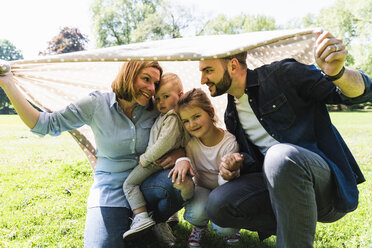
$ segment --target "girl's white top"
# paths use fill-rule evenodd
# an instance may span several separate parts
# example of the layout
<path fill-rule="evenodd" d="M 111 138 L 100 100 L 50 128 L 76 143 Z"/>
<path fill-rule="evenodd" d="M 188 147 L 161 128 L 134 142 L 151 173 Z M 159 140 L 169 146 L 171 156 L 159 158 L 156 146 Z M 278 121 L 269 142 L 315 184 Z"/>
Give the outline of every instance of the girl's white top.
<path fill-rule="evenodd" d="M 234 135 L 225 130 L 224 131 L 224 136 L 222 140 L 216 145 L 211 147 L 205 146 L 198 138 L 194 137 L 191 138 L 186 147 L 186 155 L 190 158 L 193 170 L 195 174 L 194 180 L 195 184 L 209 189 L 213 189 L 227 181 L 223 180 L 219 174 L 219 168 L 222 157 L 227 154 L 234 153 L 239 151 L 239 147 Z"/>

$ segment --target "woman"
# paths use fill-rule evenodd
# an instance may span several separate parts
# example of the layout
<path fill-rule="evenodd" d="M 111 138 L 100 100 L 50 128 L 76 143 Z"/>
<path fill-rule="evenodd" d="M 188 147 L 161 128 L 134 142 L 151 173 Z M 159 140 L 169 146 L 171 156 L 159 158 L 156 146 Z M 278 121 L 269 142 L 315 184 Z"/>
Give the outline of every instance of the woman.
<path fill-rule="evenodd" d="M 0 76 L 0 85 L 4 90 L 24 123 L 35 133 L 42 136 L 48 134 L 56 136 L 65 131 L 78 128 L 86 124 L 90 126 L 94 134 L 97 147 L 97 161 L 93 184 L 89 193 L 84 240 L 84 247 L 124 247 L 122 236 L 125 231 L 129 229 L 129 219 L 131 212 L 122 189 L 123 183 L 130 172 L 138 163 L 138 157 L 145 151 L 148 142 L 150 129 L 159 112 L 153 106 L 152 98 L 155 92 L 155 84 L 159 82 L 162 74 L 162 67 L 155 61 L 132 61 L 123 64 L 120 71 L 112 84 L 112 92 L 93 92 L 86 97 L 68 106 L 62 110 L 49 113 L 37 111 L 25 98 L 16 87 L 12 75 Z M 169 170 L 164 170 L 149 177 L 141 186 L 141 190 L 147 202 L 149 211 L 153 211 L 153 217 L 158 223 L 166 221 L 169 217 L 181 208 L 184 202 L 179 191 L 173 187 L 171 180 L 167 178 Z M 180 151 L 176 151 L 159 161 L 160 165 L 166 169 L 172 166 L 176 158 L 182 155 Z M 160 223 L 157 227 L 159 233 L 168 238 L 168 245 L 174 245 L 175 239 L 166 225 Z"/>

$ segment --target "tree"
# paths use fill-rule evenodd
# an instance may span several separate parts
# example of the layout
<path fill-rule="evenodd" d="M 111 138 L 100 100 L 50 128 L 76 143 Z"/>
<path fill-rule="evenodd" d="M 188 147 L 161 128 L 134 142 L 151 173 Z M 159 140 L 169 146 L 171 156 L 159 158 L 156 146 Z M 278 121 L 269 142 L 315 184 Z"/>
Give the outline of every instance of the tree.
<path fill-rule="evenodd" d="M 346 65 L 351 66 L 357 64 L 359 68 L 364 69 L 368 74 L 372 73 L 371 65 L 372 57 L 372 41 L 370 33 L 372 29 L 371 12 L 372 14 L 372 1 L 368 0 L 336 0 L 335 3 L 327 8 L 322 9 L 317 16 L 309 18 L 306 16 L 303 20 L 303 25 L 306 27 L 320 27 L 325 30 L 329 31 L 334 35 L 342 39 L 348 50 L 353 52 L 353 54 L 348 54 Z M 362 55 L 355 59 L 356 54 Z"/>
<path fill-rule="evenodd" d="M 93 16 L 94 29 L 96 37 L 96 42 L 98 47 L 105 47 L 131 43 L 132 39 L 131 35 L 138 25 L 144 21 L 147 16 L 156 13 L 156 7 L 159 3 L 159 0 L 150 1 L 152 0 L 95 0 L 91 6 L 91 9 Z"/>
<path fill-rule="evenodd" d="M 222 14 L 220 14 L 215 18 L 207 22 L 204 27 L 199 33 L 199 35 L 205 35 L 228 34 L 236 34 L 240 33 L 260 31 L 271 30 L 277 29 L 274 18 L 261 15 L 250 15 L 242 14 L 235 17 L 229 18 Z"/>
<path fill-rule="evenodd" d="M 0 40 L 0 59 L 8 61 L 23 59 L 23 57 L 22 52 L 15 47 L 10 41 L 6 40 Z"/>
<path fill-rule="evenodd" d="M 23 59 L 23 56 L 20 50 L 17 49 L 10 41 L 6 40 L 0 40 L 0 59 L 8 61 L 15 60 Z M 15 113 L 14 109 L 11 106 L 10 100 L 8 98 L 2 88 L 0 88 L 0 113 L 3 114 Z"/>
<path fill-rule="evenodd" d="M 136 42 L 150 40 L 154 40 L 174 38 L 178 38 L 182 37 L 181 32 L 189 26 L 195 19 L 190 13 L 190 11 L 178 5 L 171 5 L 167 2 L 163 1 L 161 5 L 157 7 L 157 11 L 154 13 L 147 16 L 139 26 L 132 32 L 131 36 L 133 41 Z"/>
<path fill-rule="evenodd" d="M 190 11 L 177 5 L 171 4 L 165 0 L 95 0 L 91 7 L 95 32 L 97 47 L 106 47 L 150 40 L 157 40 L 161 39 L 182 37 L 182 31 L 197 20 L 192 16 Z"/>
<path fill-rule="evenodd" d="M 85 46 L 88 42 L 89 41 L 87 37 L 81 33 L 80 33 L 79 29 L 75 28 L 74 28 L 65 27 L 60 30 L 60 32 L 57 36 L 53 37 L 51 41 L 48 42 L 48 48 L 43 52 L 39 52 L 39 55 L 59 54 L 72 52 L 85 50 Z"/>

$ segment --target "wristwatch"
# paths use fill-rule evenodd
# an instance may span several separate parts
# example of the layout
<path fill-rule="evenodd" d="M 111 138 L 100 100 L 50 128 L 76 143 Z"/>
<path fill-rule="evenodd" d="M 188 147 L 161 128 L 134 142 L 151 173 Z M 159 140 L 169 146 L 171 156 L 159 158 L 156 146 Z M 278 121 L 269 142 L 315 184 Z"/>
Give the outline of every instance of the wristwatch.
<path fill-rule="evenodd" d="M 334 81 L 340 79 L 343 75 L 345 71 L 345 67 L 343 66 L 339 73 L 337 75 L 331 76 L 330 76 L 323 72 L 323 73 L 325 77 L 328 81 Z"/>

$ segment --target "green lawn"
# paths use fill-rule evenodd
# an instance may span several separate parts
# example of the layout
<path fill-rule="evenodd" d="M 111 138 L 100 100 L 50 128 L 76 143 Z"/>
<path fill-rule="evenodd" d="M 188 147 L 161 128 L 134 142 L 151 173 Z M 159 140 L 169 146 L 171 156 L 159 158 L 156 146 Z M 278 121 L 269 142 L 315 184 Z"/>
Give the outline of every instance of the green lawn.
<path fill-rule="evenodd" d="M 90 166 L 85 156 L 73 139 L 66 133 L 58 137 L 50 137 L 40 138 L 30 132 L 21 122 L 17 116 L 0 115 L 0 247 L 83 247 L 83 237 L 86 208 L 86 202 L 89 188 L 92 182 L 92 174 Z M 331 114 L 333 120 L 358 161 L 367 181 L 360 185 L 360 203 L 358 209 L 337 222 L 330 224 L 318 224 L 316 236 L 315 247 L 372 247 L 372 170 L 370 166 L 372 162 L 372 112 L 346 112 Z M 260 243 L 256 234 L 248 231 L 243 231 L 243 244 L 239 247 L 275 247 L 275 236 Z M 175 227 L 174 231 L 178 239 L 178 247 L 186 247 L 187 238 L 192 226 L 183 221 Z M 222 248 L 225 243 L 211 231 L 204 243 L 205 247 Z M 152 242 L 142 242 L 137 245 L 133 244 L 129 247 L 160 247 Z"/>

